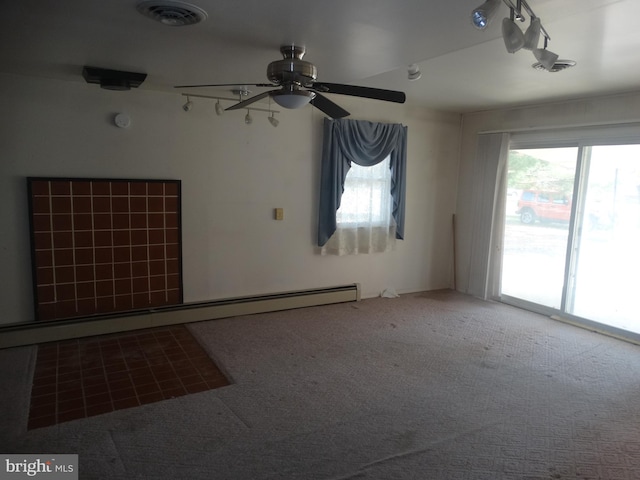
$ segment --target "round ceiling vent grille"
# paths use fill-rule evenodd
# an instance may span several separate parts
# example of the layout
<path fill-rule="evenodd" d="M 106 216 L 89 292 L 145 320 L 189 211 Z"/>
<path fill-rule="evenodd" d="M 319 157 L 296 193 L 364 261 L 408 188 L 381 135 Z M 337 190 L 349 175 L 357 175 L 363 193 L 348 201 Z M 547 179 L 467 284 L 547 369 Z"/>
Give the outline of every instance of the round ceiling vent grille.
<path fill-rule="evenodd" d="M 532 67 L 537 70 L 548 71 L 552 73 L 558 72 L 575 66 L 577 62 L 570 60 L 557 60 L 554 64 L 551 69 L 547 69 L 539 62 L 533 64 Z"/>
<path fill-rule="evenodd" d="M 196 24 L 207 19 L 207 14 L 203 9 L 191 4 L 178 1 L 168 0 L 147 0 L 137 4 L 136 8 L 142 14 L 167 26 L 184 26 Z"/>

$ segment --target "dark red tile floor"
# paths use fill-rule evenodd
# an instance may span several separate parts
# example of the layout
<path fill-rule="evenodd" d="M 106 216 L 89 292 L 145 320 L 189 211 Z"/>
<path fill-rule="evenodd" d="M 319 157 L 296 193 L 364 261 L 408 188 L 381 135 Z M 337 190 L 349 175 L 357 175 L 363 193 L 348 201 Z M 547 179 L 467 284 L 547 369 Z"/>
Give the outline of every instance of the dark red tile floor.
<path fill-rule="evenodd" d="M 124 333 L 47 343 L 39 345 L 32 389 L 28 429 L 32 429 L 146 404 L 229 385 L 229 381 L 211 359 L 184 325 L 155 328 Z"/>

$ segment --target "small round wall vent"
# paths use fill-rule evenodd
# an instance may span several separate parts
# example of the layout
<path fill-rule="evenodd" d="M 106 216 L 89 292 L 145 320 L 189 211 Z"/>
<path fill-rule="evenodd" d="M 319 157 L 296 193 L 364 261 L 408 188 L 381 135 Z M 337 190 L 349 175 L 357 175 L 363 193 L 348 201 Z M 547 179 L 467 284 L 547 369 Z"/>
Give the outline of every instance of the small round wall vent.
<path fill-rule="evenodd" d="M 136 9 L 142 14 L 167 26 L 184 26 L 196 24 L 207 19 L 207 13 L 201 8 L 191 4 L 172 0 L 147 0 L 137 4 Z"/>
<path fill-rule="evenodd" d="M 547 69 L 539 62 L 533 64 L 532 67 L 537 70 L 548 71 L 554 73 L 576 66 L 576 62 L 571 60 L 557 60 L 554 64 L 551 69 Z"/>

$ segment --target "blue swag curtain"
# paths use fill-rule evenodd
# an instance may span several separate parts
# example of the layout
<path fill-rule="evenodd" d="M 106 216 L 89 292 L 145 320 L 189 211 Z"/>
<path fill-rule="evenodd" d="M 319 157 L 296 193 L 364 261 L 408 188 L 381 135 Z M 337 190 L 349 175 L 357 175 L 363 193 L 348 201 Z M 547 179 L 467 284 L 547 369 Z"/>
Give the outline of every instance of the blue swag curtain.
<path fill-rule="evenodd" d="M 324 123 L 318 232 L 318 246 L 322 247 L 337 229 L 336 212 L 339 208 L 346 176 L 353 162 L 362 166 L 372 166 L 390 156 L 391 181 L 391 194 L 393 201 L 393 217 L 396 223 L 396 239 L 403 239 L 404 235 L 407 127 L 400 124 L 385 124 L 366 121 L 341 119 L 333 120 L 325 118 Z"/>

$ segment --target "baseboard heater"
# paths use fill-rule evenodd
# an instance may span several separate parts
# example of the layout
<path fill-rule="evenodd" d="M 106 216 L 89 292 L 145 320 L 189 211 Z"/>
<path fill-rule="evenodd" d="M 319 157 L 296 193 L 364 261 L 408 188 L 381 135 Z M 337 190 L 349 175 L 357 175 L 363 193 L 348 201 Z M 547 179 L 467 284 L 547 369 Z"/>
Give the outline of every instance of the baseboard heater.
<path fill-rule="evenodd" d="M 32 322 L 0 326 L 0 348 L 5 348 L 98 335 L 136 330 L 140 329 L 218 319 L 236 316 L 347 302 L 360 300 L 360 284 L 352 284 L 341 286 L 223 299 L 205 302 L 199 302 L 132 312 L 116 315 L 94 316 L 47 322 Z"/>

